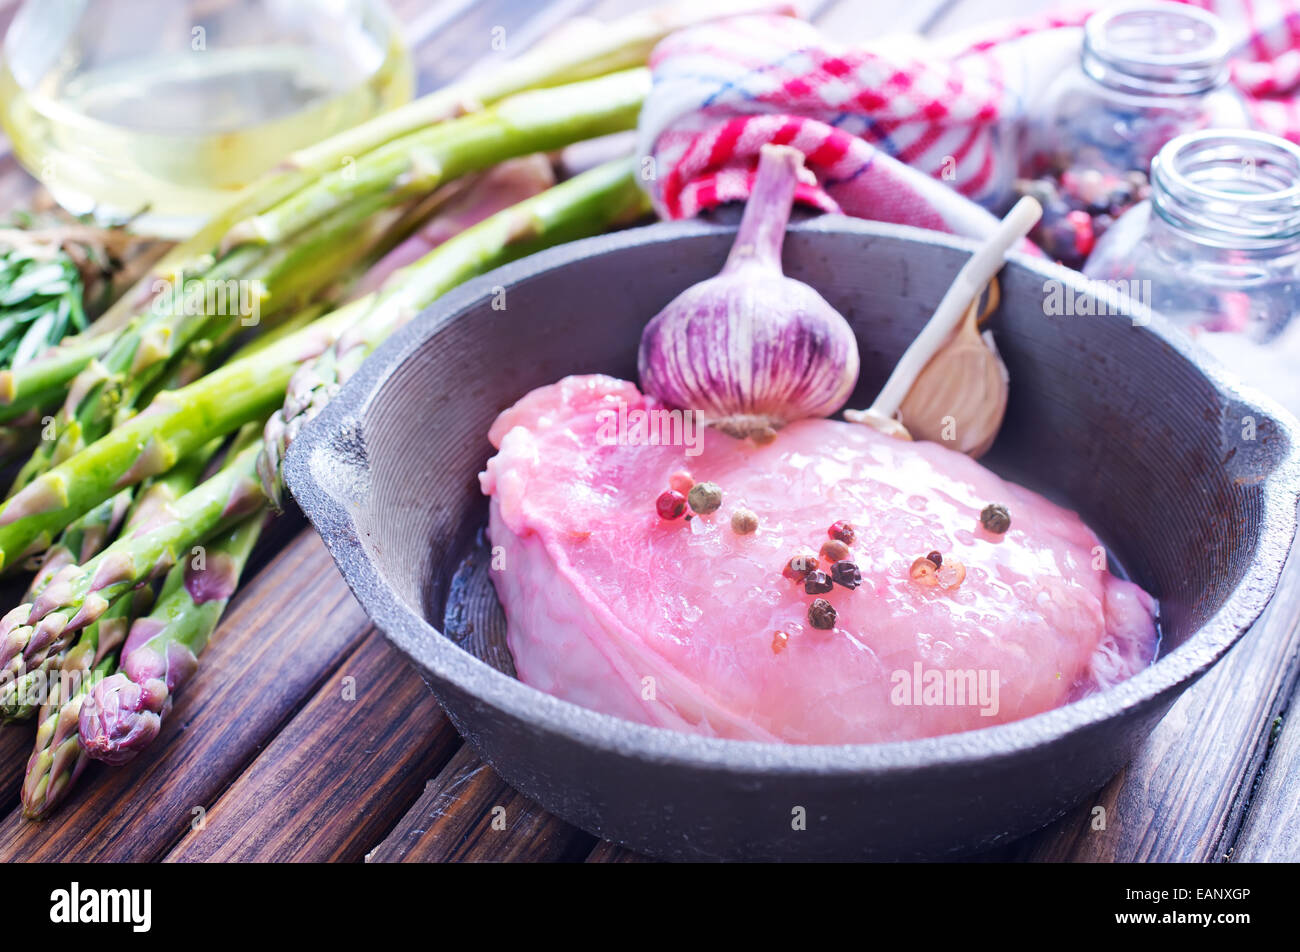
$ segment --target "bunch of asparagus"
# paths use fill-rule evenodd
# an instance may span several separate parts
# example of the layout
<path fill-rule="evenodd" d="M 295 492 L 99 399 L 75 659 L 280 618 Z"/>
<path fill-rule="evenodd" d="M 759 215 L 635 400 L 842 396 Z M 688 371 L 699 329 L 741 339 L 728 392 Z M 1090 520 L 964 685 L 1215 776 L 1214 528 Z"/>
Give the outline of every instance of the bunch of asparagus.
<path fill-rule="evenodd" d="M 681 16 L 641 16 L 611 25 L 583 44 L 555 45 L 432 95 L 292 156 L 276 171 L 240 194 L 227 211 L 164 257 L 152 274 L 104 315 L 111 332 L 68 339 L 41 359 L 0 374 L 0 423 L 46 414 L 49 433 L 22 467 L 0 512 L 0 570 L 36 569 L 24 602 L 0 618 L 0 714 L 15 720 L 39 711 L 37 741 L 22 792 L 25 814 L 42 817 L 65 795 L 89 759 L 124 763 L 156 737 L 177 690 L 191 677 L 268 514 L 281 497 L 280 462 L 293 437 L 386 338 L 437 297 L 468 279 L 536 250 L 635 220 L 649 211 L 631 159 L 606 164 L 503 209 L 493 203 L 488 174 L 448 199 L 449 184 L 517 158 L 633 127 L 649 82 L 643 60 L 661 36 L 702 16 L 690 10 Z M 248 334 L 228 314 L 161 308 L 155 303 L 197 275 L 202 281 L 257 280 L 266 321 L 233 357 L 224 356 Z M 450 237 L 367 296 L 333 307 L 341 277 L 356 277 L 381 254 L 440 212 Z M 161 591 L 150 608 L 150 583 L 162 578 Z"/>

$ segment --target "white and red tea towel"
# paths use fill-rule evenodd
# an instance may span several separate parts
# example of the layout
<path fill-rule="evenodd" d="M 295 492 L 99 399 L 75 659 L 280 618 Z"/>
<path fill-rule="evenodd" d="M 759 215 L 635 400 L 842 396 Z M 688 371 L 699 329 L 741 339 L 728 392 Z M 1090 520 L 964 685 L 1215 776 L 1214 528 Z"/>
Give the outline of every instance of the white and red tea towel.
<path fill-rule="evenodd" d="M 976 203 L 1004 194 L 1016 171 L 1014 128 L 1035 109 L 1035 97 L 1077 56 L 1087 10 L 1075 10 L 996 30 L 988 37 L 940 46 L 917 38 L 885 38 L 863 47 L 842 48 L 805 22 L 785 16 L 738 17 L 681 31 L 661 42 L 653 56 L 654 88 L 642 114 L 638 154 L 654 156 L 654 179 L 647 183 L 660 214 L 681 219 L 748 195 L 760 146 L 770 141 L 801 148 L 819 182 L 801 187 L 799 199 L 824 210 L 978 237 L 993 227 L 994 218 Z M 1231 73 L 1259 128 L 1300 142 L 1300 0 L 1198 0 L 1195 5 L 1215 13 L 1240 37 Z"/>

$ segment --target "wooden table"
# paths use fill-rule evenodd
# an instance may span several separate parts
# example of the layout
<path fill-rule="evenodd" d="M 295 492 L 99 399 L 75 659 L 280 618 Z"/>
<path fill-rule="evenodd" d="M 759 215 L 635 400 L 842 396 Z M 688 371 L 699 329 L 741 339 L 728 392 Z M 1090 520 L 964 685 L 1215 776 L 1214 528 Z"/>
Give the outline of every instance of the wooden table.
<path fill-rule="evenodd" d="M 62 809 L 43 825 L 22 821 L 17 811 L 17 792 L 32 740 L 29 726 L 0 728 L 0 860 L 192 861 L 197 860 L 487 861 L 522 860 L 625 862 L 642 858 L 565 824 L 509 788 L 460 740 L 417 674 L 368 622 L 313 532 L 291 514 L 262 543 L 195 680 L 187 687 L 155 748 L 126 768 L 91 767 Z M 1205 680 L 1182 698 L 1123 773 L 1060 821 L 985 858 L 1005 860 L 1143 861 L 1300 860 L 1300 724 L 1286 724 L 1282 716 L 1296 696 L 1300 665 L 1300 569 L 1293 560 L 1277 598 L 1262 621 Z M 489 57 L 517 53 L 570 17 L 585 14 L 608 18 L 645 4 L 587 0 L 393 0 L 420 65 L 421 92 L 434 88 Z M 902 5 L 875 0 L 822 2 L 815 19 L 840 40 L 863 39 L 899 31 L 947 34 L 993 16 L 1015 16 L 1047 5 L 1041 0 L 918 0 Z M 28 194 L 29 180 L 8 155 L 0 163 L 0 203 L 8 208 Z M 1092 829 L 1095 805 L 1106 806 L 1106 830 Z M 506 53 L 493 51 L 494 27 L 505 28 Z"/>

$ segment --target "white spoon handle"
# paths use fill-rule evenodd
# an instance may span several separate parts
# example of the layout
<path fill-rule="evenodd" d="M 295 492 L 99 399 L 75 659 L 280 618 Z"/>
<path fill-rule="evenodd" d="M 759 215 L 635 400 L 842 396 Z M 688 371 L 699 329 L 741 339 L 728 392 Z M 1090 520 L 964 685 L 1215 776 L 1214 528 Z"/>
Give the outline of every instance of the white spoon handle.
<path fill-rule="evenodd" d="M 877 398 L 867 413 L 879 417 L 893 417 L 927 363 L 950 336 L 970 304 L 1002 267 L 1008 250 L 1025 237 L 1041 217 L 1042 208 L 1034 198 L 1026 196 L 1021 198 L 1000 223 L 998 228 L 968 260 L 951 284 L 933 315 L 921 332 L 906 349 Z"/>

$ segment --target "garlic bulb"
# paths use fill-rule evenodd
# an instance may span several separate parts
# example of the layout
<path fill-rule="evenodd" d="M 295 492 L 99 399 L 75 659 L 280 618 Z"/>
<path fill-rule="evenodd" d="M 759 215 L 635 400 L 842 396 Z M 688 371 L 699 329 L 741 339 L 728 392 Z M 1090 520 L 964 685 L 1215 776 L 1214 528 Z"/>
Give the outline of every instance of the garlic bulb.
<path fill-rule="evenodd" d="M 762 148 L 754 186 L 725 266 L 719 275 L 685 290 L 647 324 L 642 338 L 637 361 L 643 389 L 673 407 L 695 411 L 707 423 L 734 436 L 767 440 L 784 424 L 801 418 L 830 416 L 844 404 L 856 384 L 860 361 L 855 336 L 846 321 L 812 287 L 784 276 L 780 260 L 783 240 L 804 156 L 792 147 L 768 145 Z"/>

